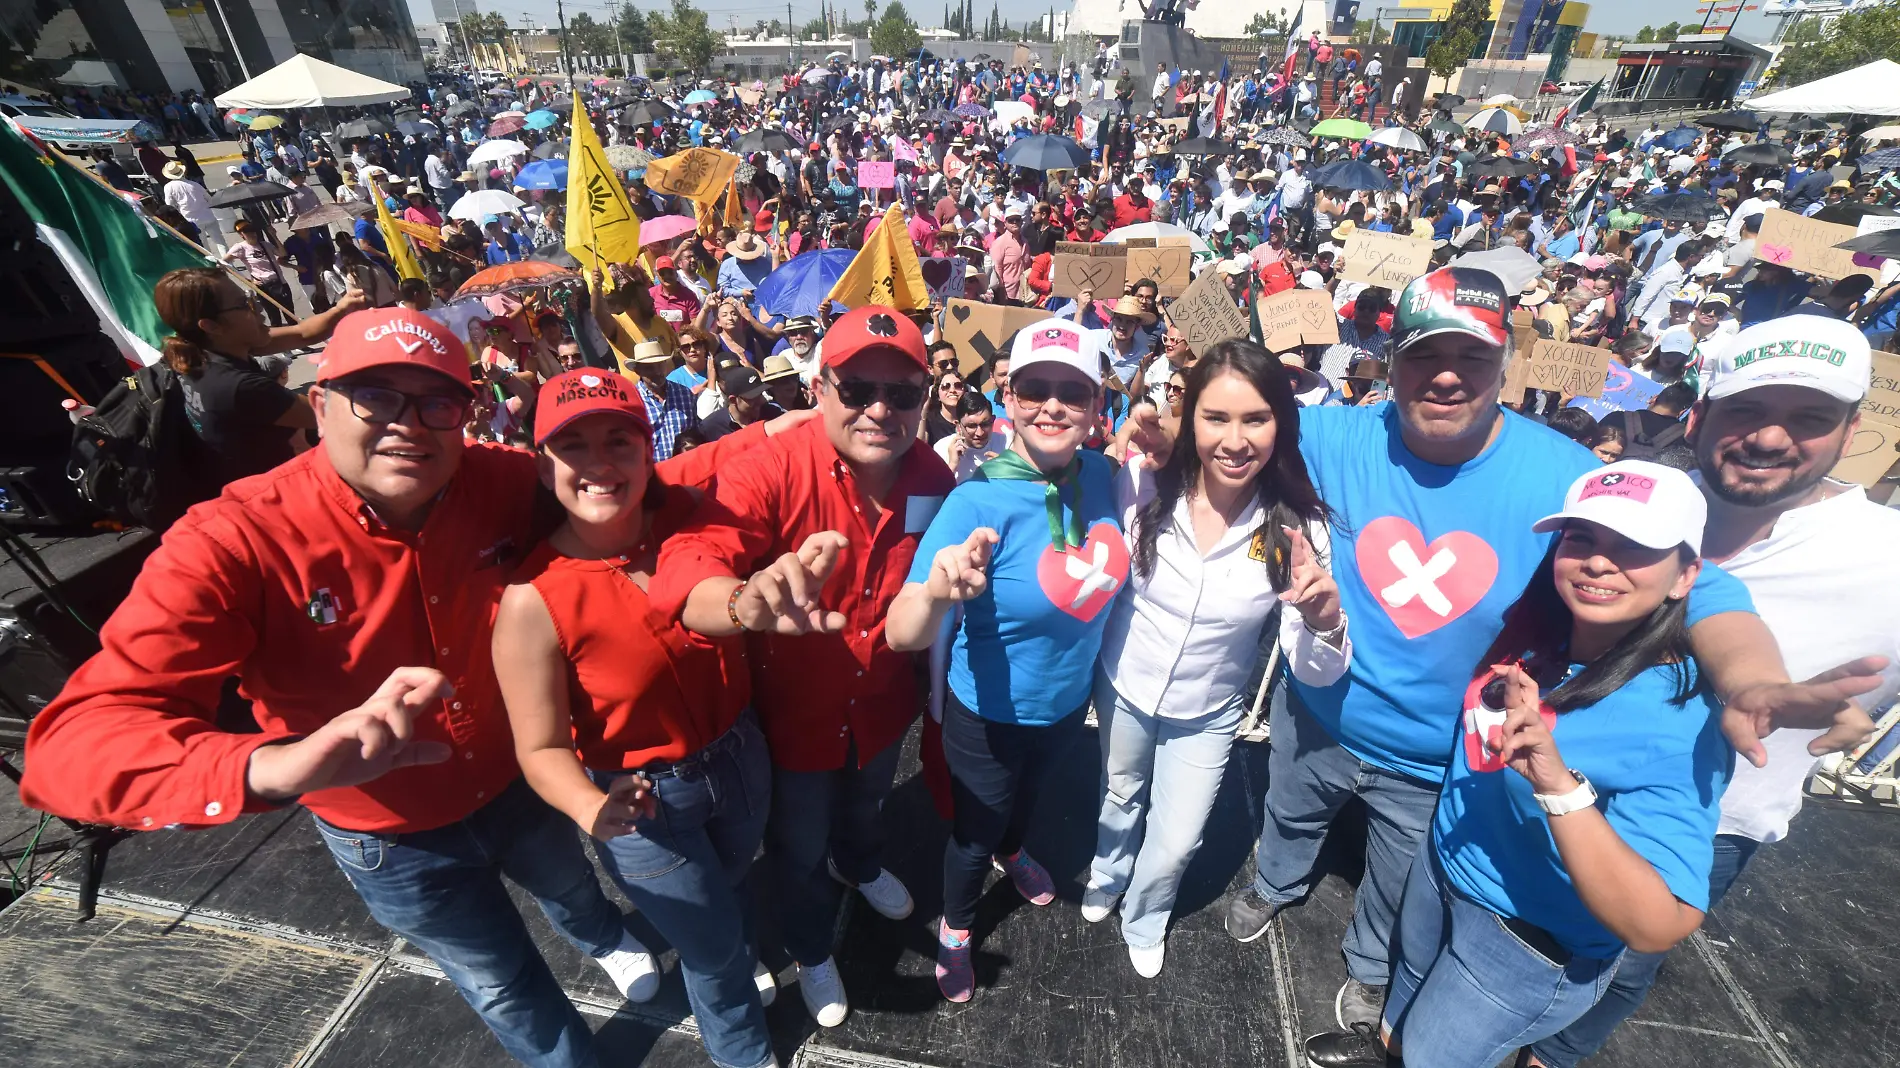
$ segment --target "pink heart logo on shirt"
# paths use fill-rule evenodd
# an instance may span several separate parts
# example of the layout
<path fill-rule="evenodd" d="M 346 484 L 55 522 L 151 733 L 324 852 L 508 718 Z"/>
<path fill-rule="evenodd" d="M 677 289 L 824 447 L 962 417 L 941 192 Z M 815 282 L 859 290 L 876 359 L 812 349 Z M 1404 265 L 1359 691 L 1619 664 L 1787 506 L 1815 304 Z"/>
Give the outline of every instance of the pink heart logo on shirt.
<path fill-rule="evenodd" d="M 1130 559 L 1124 538 L 1112 524 L 1099 523 L 1090 530 L 1084 544 L 1061 552 L 1052 545 L 1046 548 L 1038 561 L 1037 574 L 1039 584 L 1052 603 L 1069 615 L 1086 623 L 1093 620 L 1123 586 L 1129 573 Z"/>
<path fill-rule="evenodd" d="M 1355 556 L 1361 577 L 1375 599 L 1408 639 L 1430 633 L 1465 614 L 1489 591 L 1500 566 L 1495 552 L 1481 537 L 1466 531 L 1447 532 L 1427 545 L 1416 526 L 1402 517 L 1385 516 L 1366 524 L 1355 543 Z"/>

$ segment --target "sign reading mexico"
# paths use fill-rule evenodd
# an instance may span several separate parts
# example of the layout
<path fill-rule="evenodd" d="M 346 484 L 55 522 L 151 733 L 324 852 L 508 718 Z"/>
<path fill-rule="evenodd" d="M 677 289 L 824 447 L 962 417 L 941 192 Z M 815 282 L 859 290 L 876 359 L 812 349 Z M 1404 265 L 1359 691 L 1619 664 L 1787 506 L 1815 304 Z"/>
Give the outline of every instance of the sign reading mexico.
<path fill-rule="evenodd" d="M 1360 229 L 1353 232 L 1346 239 L 1341 275 L 1348 280 L 1386 288 L 1397 293 L 1412 281 L 1430 271 L 1433 248 L 1431 241 L 1413 237 Z"/>

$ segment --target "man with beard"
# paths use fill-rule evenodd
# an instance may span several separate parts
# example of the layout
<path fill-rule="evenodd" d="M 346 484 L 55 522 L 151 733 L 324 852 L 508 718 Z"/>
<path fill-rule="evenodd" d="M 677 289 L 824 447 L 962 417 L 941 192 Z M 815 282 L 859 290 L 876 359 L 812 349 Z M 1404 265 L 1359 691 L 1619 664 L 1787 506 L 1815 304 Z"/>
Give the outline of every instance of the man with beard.
<path fill-rule="evenodd" d="M 1900 540 L 1900 514 L 1869 501 L 1861 487 L 1827 478 L 1854 436 L 1870 381 L 1870 348 L 1862 333 L 1846 323 L 1814 316 L 1791 315 L 1754 326 L 1733 337 L 1711 367 L 1708 395 L 1691 410 L 1688 434 L 1709 508 L 1703 556 L 1743 581 L 1795 677 L 1816 673 L 1853 656 L 1891 657 L 1900 644 L 1900 561 L 1891 550 Z M 1801 805 L 1803 784 L 1813 768 L 1815 730 L 1779 730 L 1764 740 L 1770 759 L 1764 768 L 1739 761 L 1722 803 L 1708 901 L 1713 910 L 1761 846 L 1783 838 Z M 1665 955 L 1627 952 L 1601 1002 L 1568 1029 L 1533 1047 L 1531 1064 L 1568 1068 L 1599 1050 L 1611 1033 L 1643 1004 Z M 1890 666 L 1879 688 L 1856 699 L 1864 708 L 1878 708 L 1900 691 L 1900 678 Z"/>

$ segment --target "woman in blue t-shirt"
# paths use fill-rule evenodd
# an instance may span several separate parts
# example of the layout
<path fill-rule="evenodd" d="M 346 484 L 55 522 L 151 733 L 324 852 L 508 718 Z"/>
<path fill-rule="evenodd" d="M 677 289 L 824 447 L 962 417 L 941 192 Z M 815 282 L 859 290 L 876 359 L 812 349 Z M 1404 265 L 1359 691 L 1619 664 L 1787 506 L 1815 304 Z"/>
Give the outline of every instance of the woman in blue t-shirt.
<path fill-rule="evenodd" d="M 1049 874 L 1021 849 L 1044 772 L 1083 729 L 1094 667 L 1111 605 L 1129 578 L 1129 554 L 1121 529 L 1110 461 L 1082 448 L 1099 419 L 1103 357 L 1095 335 L 1066 320 L 1048 319 L 1021 330 L 1013 341 L 1008 408 L 1016 432 L 1010 450 L 983 465 L 947 497 L 918 546 L 908 581 L 888 612 L 886 636 L 892 650 L 925 650 L 947 625 L 953 630 L 942 730 L 955 814 L 944 860 L 944 911 L 939 930 L 938 983 L 947 999 L 961 1003 L 972 996 L 971 936 L 975 907 L 993 863 L 1033 905 L 1047 905 L 1056 897 Z"/>
<path fill-rule="evenodd" d="M 1625 948 L 1661 953 L 1697 930 L 1706 909 L 1719 802 L 1732 772 L 1733 754 L 1720 731 L 1720 705 L 1690 659 L 1686 599 L 1697 578 L 1706 504 L 1701 491 L 1680 471 L 1643 461 L 1622 461 L 1585 474 L 1570 487 L 1563 510 L 1534 524 L 1535 532 L 1562 531 L 1506 619 L 1467 692 L 1463 726 L 1433 820 L 1432 848 L 1419 850 L 1404 892 L 1381 1035 L 1368 1028 L 1317 1036 L 1307 1043 L 1308 1062 L 1325 1066 L 1384 1065 L 1388 1050 L 1412 1068 L 1485 1068 L 1576 1021 L 1603 995 Z"/>

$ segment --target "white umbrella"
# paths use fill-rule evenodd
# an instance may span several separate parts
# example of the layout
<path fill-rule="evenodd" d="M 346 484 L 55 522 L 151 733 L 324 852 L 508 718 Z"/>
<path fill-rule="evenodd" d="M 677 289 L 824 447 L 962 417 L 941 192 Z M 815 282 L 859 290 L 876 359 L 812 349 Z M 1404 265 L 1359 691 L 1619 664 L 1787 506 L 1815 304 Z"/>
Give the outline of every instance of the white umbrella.
<path fill-rule="evenodd" d="M 1369 140 L 1374 143 L 1402 150 L 1423 152 L 1427 147 L 1421 138 L 1415 133 L 1402 127 L 1384 127 L 1375 132 Z"/>
<path fill-rule="evenodd" d="M 826 59 L 846 59 L 851 58 L 849 54 L 843 51 L 837 51 L 835 50 L 827 54 Z"/>
<path fill-rule="evenodd" d="M 1890 125 L 1871 129 L 1860 135 L 1862 139 L 1876 143 L 1889 140 L 1900 140 L 1900 125 Z"/>
<path fill-rule="evenodd" d="M 1479 111 L 1464 124 L 1468 129 L 1476 129 L 1513 136 L 1522 132 L 1523 126 L 1521 121 L 1509 111 L 1502 108 L 1492 107 Z"/>
<path fill-rule="evenodd" d="M 995 117 L 990 124 L 992 129 L 998 131 L 1007 130 L 1018 118 L 1034 118 L 1034 109 L 1029 105 L 1016 100 L 998 100 L 990 107 Z"/>
<path fill-rule="evenodd" d="M 454 203 L 449 212 L 450 217 L 466 219 L 479 223 L 487 216 L 517 211 L 524 207 L 524 202 L 506 191 L 493 189 L 485 189 L 466 193 Z"/>
<path fill-rule="evenodd" d="M 1517 99 L 1516 97 L 1507 93 L 1494 95 L 1482 101 L 1482 105 L 1486 107 L 1515 104 Z"/>
<path fill-rule="evenodd" d="M 801 80 L 806 83 L 815 83 L 824 81 L 827 77 L 829 72 L 821 68 L 814 68 L 801 76 Z"/>
<path fill-rule="evenodd" d="M 1449 265 L 1455 267 L 1468 267 L 1490 272 L 1504 282 L 1508 291 L 1515 293 L 1522 290 L 1541 273 L 1541 262 L 1534 256 L 1514 246 L 1506 246 L 1482 252 L 1464 254 L 1453 259 Z"/>
<path fill-rule="evenodd" d="M 1198 253 L 1211 255 L 1212 251 L 1199 235 L 1181 226 L 1169 223 L 1150 222 L 1133 224 L 1110 231 L 1102 239 L 1102 243 L 1119 244 L 1131 239 L 1154 239 L 1166 236 L 1184 236 L 1189 238 L 1191 247 Z"/>
<path fill-rule="evenodd" d="M 468 164 L 496 162 L 518 155 L 525 155 L 530 151 L 528 147 L 520 142 L 509 139 L 499 139 L 484 142 L 473 151 L 468 158 Z"/>

